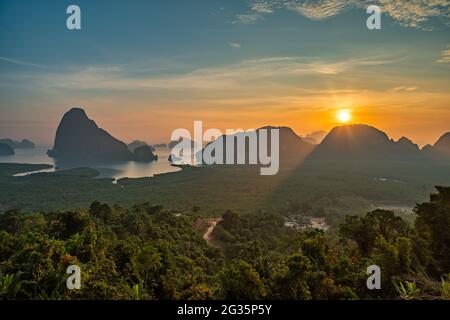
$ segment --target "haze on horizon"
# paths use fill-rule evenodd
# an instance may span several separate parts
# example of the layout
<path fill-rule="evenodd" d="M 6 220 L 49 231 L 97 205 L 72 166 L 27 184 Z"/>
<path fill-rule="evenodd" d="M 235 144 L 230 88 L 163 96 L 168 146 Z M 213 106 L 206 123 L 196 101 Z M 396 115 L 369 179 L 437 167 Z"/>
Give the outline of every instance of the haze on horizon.
<path fill-rule="evenodd" d="M 406 0 L 393 3 L 377 1 L 383 7 L 382 30 L 371 31 L 366 28 L 366 1 L 349 0 L 286 1 L 282 0 L 220 1 L 132 1 L 76 1 L 82 11 L 82 31 L 68 31 L 65 26 L 67 2 L 13 0 L 3 0 L 0 5 L 0 138 L 28 138 L 38 143 L 51 144 L 59 121 L 64 113 L 73 107 L 83 107 L 90 117 L 114 136 L 128 142 L 136 138 L 152 143 L 167 142 L 174 128 L 192 129 L 193 120 L 202 120 L 207 128 L 256 128 L 268 125 L 290 126 L 301 136 L 319 130 L 328 130 L 340 124 L 338 114 L 343 110 L 351 110 L 350 123 L 365 123 L 384 131 L 395 140 L 405 135 L 421 146 L 433 142 L 450 129 L 450 25 L 448 1 L 441 0 L 411 4 Z"/>

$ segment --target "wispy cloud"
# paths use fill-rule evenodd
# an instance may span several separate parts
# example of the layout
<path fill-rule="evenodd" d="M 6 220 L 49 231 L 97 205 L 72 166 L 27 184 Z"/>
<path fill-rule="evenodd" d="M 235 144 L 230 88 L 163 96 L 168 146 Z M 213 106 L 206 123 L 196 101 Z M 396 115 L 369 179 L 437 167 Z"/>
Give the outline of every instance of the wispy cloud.
<path fill-rule="evenodd" d="M 228 43 L 230 47 L 238 49 L 241 48 L 241 44 L 239 43 L 234 42 L 230 42 Z"/>
<path fill-rule="evenodd" d="M 431 29 L 425 24 L 432 18 L 443 18 L 448 24 L 450 12 L 450 1 L 446 0 L 415 1 L 407 0 L 391 1 L 389 0 L 379 0 L 382 10 L 388 14 L 402 25 L 406 27 Z"/>
<path fill-rule="evenodd" d="M 265 15 L 274 13 L 275 8 L 279 6 L 278 1 L 274 0 L 254 0 L 250 5 L 249 12 L 242 14 L 237 14 L 235 19 L 232 23 L 236 24 L 248 25 L 256 23 L 259 20 L 263 19 Z"/>
<path fill-rule="evenodd" d="M 399 86 L 392 89 L 393 92 L 413 92 L 418 90 L 419 88 L 416 86 Z"/>
<path fill-rule="evenodd" d="M 320 20 L 325 19 L 338 14 L 345 10 L 354 5 L 356 1 L 350 0 L 319 0 L 317 1 L 290 1 L 285 3 L 288 9 L 296 11 L 302 15 L 308 18 L 315 20 Z"/>
<path fill-rule="evenodd" d="M 442 63 L 450 63 L 450 46 L 447 46 L 447 50 L 446 48 L 441 54 L 437 62 Z"/>
<path fill-rule="evenodd" d="M 23 66 L 27 66 L 37 68 L 43 69 L 46 68 L 45 66 L 28 62 L 26 61 L 9 58 L 0 56 L 0 61 L 2 61 L 14 64 Z"/>
<path fill-rule="evenodd" d="M 179 73 L 174 72 L 169 75 L 155 76 L 149 73 L 147 77 L 141 76 L 135 77 L 129 66 L 92 66 L 63 73 L 50 73 L 46 76 L 40 76 L 37 85 L 44 86 L 48 88 L 76 90 L 93 90 L 97 89 L 118 91 L 131 90 L 163 89 L 168 90 L 198 90 L 202 92 L 209 90 L 243 90 L 250 88 L 265 88 L 277 85 L 281 86 L 293 79 L 301 79 L 306 76 L 328 77 L 346 73 L 350 70 L 366 67 L 389 64 L 397 60 L 388 58 L 359 58 L 330 61 L 317 58 L 301 57 L 269 57 L 259 59 L 245 60 L 238 63 L 226 65 L 218 67 L 200 68 L 189 72 Z"/>
<path fill-rule="evenodd" d="M 256 1 L 251 4 L 251 10 L 255 12 L 266 14 L 267 13 L 273 13 L 273 7 L 274 3 L 270 1 Z"/>
<path fill-rule="evenodd" d="M 236 19 L 231 23 L 235 24 L 248 25 L 253 24 L 263 17 L 259 14 L 254 13 L 250 13 L 248 14 L 240 14 L 236 15 Z"/>
<path fill-rule="evenodd" d="M 251 2 L 249 8 L 250 12 L 243 15 L 248 17 L 244 20 L 247 24 L 254 23 L 263 18 L 263 15 L 274 13 L 278 9 L 286 9 L 295 11 L 305 17 L 315 20 L 323 20 L 337 15 L 352 8 L 364 9 L 369 5 L 375 4 L 379 5 L 383 13 L 387 14 L 401 25 L 405 27 L 418 28 L 429 30 L 433 28 L 427 23 L 434 18 L 441 19 L 448 27 L 450 24 L 450 0 L 432 0 L 428 1 L 416 0 L 336 0 L 266 0 L 264 1 L 256 0 Z"/>

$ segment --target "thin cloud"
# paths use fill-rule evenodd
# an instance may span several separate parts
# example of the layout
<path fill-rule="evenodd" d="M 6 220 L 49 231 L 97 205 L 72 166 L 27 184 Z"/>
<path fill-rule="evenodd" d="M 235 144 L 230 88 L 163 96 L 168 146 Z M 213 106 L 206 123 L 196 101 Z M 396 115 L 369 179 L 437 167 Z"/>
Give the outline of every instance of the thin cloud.
<path fill-rule="evenodd" d="M 438 60 L 436 61 L 439 63 L 450 63 L 450 46 L 448 46 L 448 49 L 444 50 L 441 54 Z"/>
<path fill-rule="evenodd" d="M 234 42 L 230 42 L 228 43 L 230 47 L 238 49 L 241 48 L 241 44 Z"/>
<path fill-rule="evenodd" d="M 418 90 L 419 88 L 416 86 L 400 86 L 392 89 L 392 91 L 397 92 L 413 92 Z"/>
<path fill-rule="evenodd" d="M 382 10 L 390 15 L 395 20 L 405 27 L 420 28 L 431 29 L 426 24 L 431 18 L 436 17 L 449 21 L 450 9 L 450 1 L 446 0 L 418 1 L 403 0 L 397 1 L 383 0 L 379 0 Z"/>
<path fill-rule="evenodd" d="M 325 0 L 321 0 L 317 1 L 294 1 L 286 3 L 286 7 L 291 10 L 297 11 L 297 12 L 306 17 L 313 20 L 322 20 L 339 14 L 350 7 L 355 4 L 352 0 L 347 1 Z"/>
<path fill-rule="evenodd" d="M 256 23 L 260 18 L 261 20 L 262 16 L 258 14 L 250 13 L 252 14 L 240 14 L 236 15 L 236 20 L 232 22 L 233 24 L 250 25 Z"/>
<path fill-rule="evenodd" d="M 43 69 L 46 68 L 45 66 L 28 62 L 26 61 L 14 59 L 9 58 L 0 56 L 0 60 L 3 61 L 14 64 L 23 66 L 27 66 L 37 68 Z"/>
<path fill-rule="evenodd" d="M 379 5 L 383 13 L 387 14 L 401 25 L 405 27 L 416 28 L 427 30 L 432 30 L 433 28 L 429 23 L 431 19 L 436 18 L 440 19 L 446 26 L 450 26 L 450 1 L 446 0 L 419 1 L 403 0 L 380 0 L 376 1 L 368 0 L 271 0 L 261 1 L 257 0 L 250 3 L 250 8 L 251 13 L 247 14 L 253 16 L 252 21 L 246 20 L 247 24 L 254 23 L 263 18 L 263 15 L 274 13 L 278 9 L 287 9 L 296 12 L 309 19 L 316 20 L 324 20 L 342 13 L 353 8 L 364 9 L 369 5 L 375 4 Z"/>
<path fill-rule="evenodd" d="M 248 25 L 255 24 L 259 20 L 263 19 L 265 15 L 272 14 L 276 6 L 278 6 L 277 1 L 269 0 L 256 0 L 250 3 L 250 12 L 243 14 L 236 14 L 236 20 L 232 22 L 235 24 Z"/>
<path fill-rule="evenodd" d="M 255 12 L 266 14 L 271 13 L 273 13 L 273 3 L 270 1 L 257 1 L 251 4 L 251 10 Z"/>
<path fill-rule="evenodd" d="M 269 57 L 259 59 L 245 60 L 238 63 L 218 67 L 200 68 L 189 72 L 162 76 L 135 77 L 129 71 L 129 66 L 92 66 L 62 74 L 58 73 L 50 73 L 45 77 L 40 75 L 38 84 L 49 88 L 62 89 L 74 89 L 89 90 L 100 89 L 121 91 L 128 90 L 162 89 L 173 90 L 234 90 L 246 87 L 262 87 L 276 83 L 282 85 L 286 79 L 293 78 L 304 75 L 333 76 L 361 67 L 383 65 L 392 63 L 397 60 L 374 58 L 361 58 L 336 61 L 327 61 L 316 58 L 296 57 Z"/>

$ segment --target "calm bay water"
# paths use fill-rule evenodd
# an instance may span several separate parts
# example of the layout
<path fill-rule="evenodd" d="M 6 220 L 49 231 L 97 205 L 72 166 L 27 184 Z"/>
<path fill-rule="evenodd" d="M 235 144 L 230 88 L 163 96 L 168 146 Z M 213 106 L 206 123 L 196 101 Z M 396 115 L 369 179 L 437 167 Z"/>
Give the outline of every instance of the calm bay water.
<path fill-rule="evenodd" d="M 135 162 L 131 161 L 129 162 L 108 164 L 82 165 L 85 167 L 92 167 L 100 172 L 100 177 L 104 177 L 118 179 L 127 177 L 130 178 L 134 178 L 151 177 L 158 174 L 180 171 L 180 168 L 172 166 L 168 159 L 171 150 L 167 148 L 157 148 L 156 153 L 159 159 L 155 161 L 147 163 Z M 56 166 L 54 159 L 47 156 L 46 151 L 52 147 L 46 146 L 38 146 L 34 149 L 15 149 L 16 154 L 12 156 L 0 156 L 0 163 L 15 163 L 38 164 L 48 164 Z M 70 166 L 58 164 L 57 170 L 74 168 L 80 166 Z M 47 172 L 55 171 L 55 168 L 43 171 Z"/>

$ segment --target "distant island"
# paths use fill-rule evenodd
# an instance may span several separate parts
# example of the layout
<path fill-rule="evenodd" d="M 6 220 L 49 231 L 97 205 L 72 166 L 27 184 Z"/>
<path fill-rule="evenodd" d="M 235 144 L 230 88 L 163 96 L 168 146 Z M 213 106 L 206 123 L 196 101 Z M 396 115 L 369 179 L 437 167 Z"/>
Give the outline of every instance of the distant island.
<path fill-rule="evenodd" d="M 256 134 L 262 130 L 266 130 L 269 132 L 272 130 L 279 130 L 279 155 L 281 164 L 291 166 L 299 163 L 305 159 L 314 149 L 315 145 L 308 143 L 294 132 L 290 127 L 284 127 L 266 126 L 256 130 Z M 222 163 L 226 163 L 228 149 L 226 135 L 224 135 L 219 137 L 215 140 L 207 144 L 202 150 L 203 154 L 205 154 L 205 150 L 220 150 L 222 147 Z M 245 144 L 245 163 L 249 164 L 249 156 L 250 150 L 247 141 Z M 233 151 L 234 155 L 234 163 L 237 163 L 237 158 L 238 148 L 235 143 Z M 232 136 L 236 142 L 238 137 L 244 138 L 246 134 L 244 133 L 237 133 L 232 135 Z M 267 149 L 270 150 L 270 142 L 267 142 Z M 199 160 L 199 155 L 196 155 L 197 160 Z M 258 145 L 263 142 L 258 141 Z M 257 139 L 259 139 L 259 135 L 258 133 Z"/>
<path fill-rule="evenodd" d="M 154 151 L 153 147 L 147 145 L 143 145 L 134 149 L 134 160 L 138 162 L 146 162 L 158 160 L 158 157 L 155 153 L 154 155 Z"/>
<path fill-rule="evenodd" d="M 158 159 L 158 156 L 153 153 L 156 151 L 154 147 L 147 144 L 146 142 L 138 140 L 135 140 L 129 144 L 128 145 L 129 150 L 133 153 L 135 157 L 135 161 L 140 162 L 144 162 L 153 161 Z"/>
<path fill-rule="evenodd" d="M 333 128 L 320 144 L 315 149 L 311 155 L 310 160 L 316 160 L 321 159 L 353 161 L 356 160 L 374 160 L 384 162 L 390 160 L 402 161 L 421 160 L 427 160 L 437 158 L 450 159 L 450 132 L 446 133 L 433 145 L 429 145 L 421 149 L 407 137 L 402 137 L 397 141 L 390 139 L 386 133 L 371 126 L 363 124 L 352 124 Z"/>
<path fill-rule="evenodd" d="M 146 146 L 151 148 L 152 151 L 155 151 L 155 148 L 152 146 L 151 146 L 145 142 L 140 140 L 135 140 L 128 144 L 128 146 L 129 150 L 134 153 L 137 148 Z"/>
<path fill-rule="evenodd" d="M 267 126 L 256 130 L 256 132 L 263 129 L 278 129 L 280 134 L 280 163 L 285 166 L 291 166 L 305 162 L 310 164 L 320 161 L 344 162 L 359 161 L 371 161 L 375 160 L 380 163 L 392 161 L 406 161 L 442 159 L 450 159 L 450 131 L 441 136 L 435 144 L 426 146 L 422 149 L 407 137 L 403 137 L 396 141 L 392 139 L 384 132 L 374 127 L 363 124 L 353 124 L 335 127 L 327 134 L 319 144 L 311 143 L 312 140 L 298 135 L 290 127 L 275 127 Z M 227 156 L 225 136 L 222 136 L 208 144 L 201 150 L 223 148 L 223 164 Z M 248 144 L 245 145 L 246 159 L 245 163 L 248 163 Z M 168 160 L 174 162 L 181 160 L 172 155 Z M 235 144 L 234 149 L 234 157 L 237 158 L 237 148 Z M 237 137 L 244 134 L 239 133 L 232 136 Z M 180 142 L 172 142 L 170 147 Z"/>
<path fill-rule="evenodd" d="M 320 144 L 316 148 L 311 156 L 314 159 L 352 160 L 376 159 L 379 160 L 395 159 L 400 160 L 412 160 L 420 158 L 424 155 L 418 146 L 409 139 L 405 137 L 403 137 L 397 141 L 390 139 L 386 133 L 371 126 L 362 124 L 356 124 L 352 125 L 346 125 L 333 128 Z"/>
<path fill-rule="evenodd" d="M 145 161 L 151 161 L 158 160 L 150 146 L 142 146 L 131 151 L 126 144 L 110 135 L 106 130 L 99 128 L 93 120 L 89 119 L 85 111 L 80 108 L 73 108 L 64 115 L 58 127 L 55 138 L 53 149 L 48 151 L 49 156 L 61 161 L 82 163 L 103 162 Z"/>
<path fill-rule="evenodd" d="M 16 141 L 12 139 L 6 138 L 4 139 L 0 139 L 0 143 L 9 145 L 11 148 L 16 149 L 33 149 L 35 148 L 35 144 L 32 142 L 26 139 L 24 139 L 20 141 Z"/>
<path fill-rule="evenodd" d="M 181 138 L 177 141 L 172 141 L 168 144 L 168 148 L 172 149 L 180 143 L 183 142 L 187 144 L 191 143 L 190 144 L 192 149 L 198 145 L 197 142 L 194 141 L 190 139 L 186 138 Z"/>

